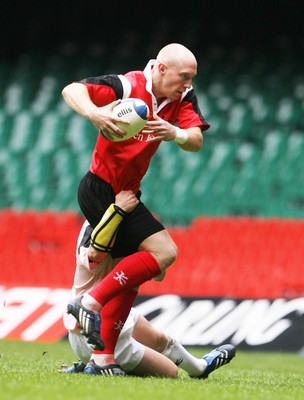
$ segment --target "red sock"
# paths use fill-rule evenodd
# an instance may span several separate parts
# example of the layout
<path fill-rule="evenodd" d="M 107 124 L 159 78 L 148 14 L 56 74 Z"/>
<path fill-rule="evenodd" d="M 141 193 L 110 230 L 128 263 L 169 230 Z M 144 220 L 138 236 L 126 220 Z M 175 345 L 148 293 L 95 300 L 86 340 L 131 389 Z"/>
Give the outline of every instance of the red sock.
<path fill-rule="evenodd" d="M 94 288 L 89 293 L 95 300 L 103 306 L 110 300 L 119 294 L 128 290 L 136 288 L 145 282 L 162 273 L 161 272 L 158 262 L 149 252 L 142 251 L 133 254 L 125 258 L 117 264 L 115 268 Z"/>
<path fill-rule="evenodd" d="M 101 330 L 100 334 L 105 344 L 105 349 L 102 351 L 94 351 L 95 354 L 114 354 L 114 352 L 118 337 L 129 314 L 131 308 L 133 304 L 138 292 L 135 290 L 129 290 L 129 291 L 122 293 L 111 300 L 102 308 L 101 316 L 102 318 Z"/>

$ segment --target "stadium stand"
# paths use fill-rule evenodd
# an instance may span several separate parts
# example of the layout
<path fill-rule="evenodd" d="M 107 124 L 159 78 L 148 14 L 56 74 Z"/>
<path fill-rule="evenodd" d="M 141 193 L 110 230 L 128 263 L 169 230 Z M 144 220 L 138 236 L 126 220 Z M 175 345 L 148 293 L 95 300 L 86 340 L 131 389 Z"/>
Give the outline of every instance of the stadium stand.
<path fill-rule="evenodd" d="M 102 6 L 99 0 L 92 0 L 91 30 L 83 29 L 88 6 L 85 2 L 67 0 L 60 5 L 62 12 L 58 14 L 58 4 L 51 1 L 36 3 L 35 12 L 20 3 L 17 13 L 12 12 L 12 3 L 7 1 L 4 15 L 14 15 L 14 24 L 7 17 L 0 27 L 0 175 L 0 239 L 5 250 L 0 284 L 59 287 L 70 287 L 73 277 L 75 242 L 82 220 L 76 198 L 78 182 L 87 171 L 95 140 L 94 127 L 67 107 L 61 97 L 61 89 L 71 81 L 85 77 L 143 67 L 145 63 L 165 42 L 180 41 L 194 50 L 199 62 L 199 72 L 194 82 L 204 116 L 210 121 L 212 128 L 204 134 L 204 149 L 195 155 L 183 152 L 173 142 L 161 145 L 142 184 L 143 200 L 167 225 L 179 248 L 179 258 L 162 285 L 151 282 L 142 288 L 142 294 L 177 293 L 181 295 L 270 298 L 303 296 L 304 290 L 302 269 L 304 230 L 304 124 L 303 31 L 302 14 L 296 11 L 297 1 L 280 15 L 280 1 L 233 2 L 195 1 L 197 14 L 180 2 L 175 4 L 175 19 L 158 15 L 157 29 L 147 30 L 148 21 L 144 17 L 135 23 L 145 34 L 140 36 L 128 26 L 124 29 L 117 19 L 114 33 L 112 19 L 104 20 L 101 30 L 98 12 Z M 123 4 L 112 3 L 112 15 L 122 15 Z M 14 25 L 23 27 L 24 35 L 13 30 Z M 121 40 L 120 33 L 123 29 L 125 39 Z"/>
<path fill-rule="evenodd" d="M 154 159 L 142 186 L 145 201 L 166 223 L 177 224 L 188 223 L 198 215 L 248 215 L 264 217 L 276 216 L 302 218 L 304 214 L 303 176 L 304 128 L 302 120 L 304 97 L 304 84 L 298 58 L 287 61 L 286 45 L 276 57 L 260 54 L 251 54 L 244 46 L 236 47 L 229 52 L 221 46 L 213 45 L 203 55 L 202 70 L 195 83 L 204 115 L 211 122 L 212 128 L 205 135 L 204 150 L 198 154 L 188 154 L 179 150 L 174 144 L 163 144 Z M 61 99 L 61 88 L 71 80 L 96 74 L 101 70 L 100 59 L 104 59 L 105 50 L 102 46 L 92 45 L 87 51 L 87 63 L 83 58 L 77 63 L 77 45 L 66 43 L 50 55 L 23 54 L 14 66 L 1 61 L 0 78 L 4 85 L 4 90 L 0 100 L 0 167 L 3 172 L 1 207 L 23 209 L 33 208 L 63 210 L 70 209 L 79 212 L 74 191 L 81 177 L 87 170 L 95 139 L 93 127 L 86 121 L 71 112 Z M 134 51 L 134 44 L 131 39 L 128 49 L 116 49 L 123 54 Z M 167 189 L 164 193 L 161 189 L 164 184 Z"/>
<path fill-rule="evenodd" d="M 304 294 L 304 277 L 302 271 L 302 262 L 304 255 L 304 220 L 295 220 L 272 218 L 267 219 L 244 217 L 198 217 L 187 227 L 168 228 L 179 249 L 179 256 L 173 268 L 169 268 L 166 278 L 163 282 L 148 282 L 140 289 L 140 294 L 145 295 L 175 293 L 184 296 L 193 296 L 245 298 L 293 298 Z M 1 283 L 10 286 L 56 287 L 70 288 L 74 273 L 75 263 L 75 244 L 83 219 L 73 212 L 67 211 L 62 212 L 29 210 L 21 212 L 13 210 L 0 210 L 0 240 L 8 255 L 2 258 Z"/>

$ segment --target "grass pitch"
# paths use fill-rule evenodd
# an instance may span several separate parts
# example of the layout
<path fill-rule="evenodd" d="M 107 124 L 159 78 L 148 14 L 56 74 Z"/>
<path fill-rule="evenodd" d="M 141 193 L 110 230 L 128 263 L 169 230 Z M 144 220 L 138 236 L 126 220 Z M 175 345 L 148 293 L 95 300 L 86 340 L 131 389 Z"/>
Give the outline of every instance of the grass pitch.
<path fill-rule="evenodd" d="M 304 358 L 296 354 L 284 353 L 262 353 L 238 351 L 235 359 L 228 365 L 223 367 L 211 374 L 206 381 L 191 379 L 182 370 L 178 379 L 123 377 L 108 377 L 92 376 L 81 374 L 60 374 L 58 370 L 62 364 L 70 364 L 76 360 L 67 341 L 52 344 L 30 343 L 7 341 L 1 340 L 0 345 L 0 400 L 43 400 L 47 399 L 58 400 L 80 399 L 105 400 L 119 399 L 128 400 L 194 400 L 198 399 L 215 400 L 304 400 Z M 200 357 L 211 349 L 195 349 L 191 352 Z"/>

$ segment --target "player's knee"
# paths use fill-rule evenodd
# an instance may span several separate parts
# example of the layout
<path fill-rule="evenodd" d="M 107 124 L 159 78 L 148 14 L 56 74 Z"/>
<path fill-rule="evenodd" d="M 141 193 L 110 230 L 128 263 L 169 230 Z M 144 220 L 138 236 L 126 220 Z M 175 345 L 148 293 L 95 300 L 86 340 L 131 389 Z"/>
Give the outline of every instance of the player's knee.
<path fill-rule="evenodd" d="M 164 353 L 163 352 L 166 348 L 168 344 L 168 340 L 169 340 L 167 335 L 161 332 L 158 332 L 156 338 L 155 336 L 154 346 L 154 350 L 160 353 Z"/>
<path fill-rule="evenodd" d="M 143 241 L 138 250 L 142 250 L 150 252 L 154 256 L 158 263 L 162 272 L 163 272 L 176 260 L 177 256 L 178 250 L 176 245 L 166 230 L 162 230 Z"/>
<path fill-rule="evenodd" d="M 175 261 L 177 257 L 178 251 L 177 247 L 173 241 L 166 246 L 158 256 L 158 260 L 160 265 L 160 270 L 164 271 Z"/>

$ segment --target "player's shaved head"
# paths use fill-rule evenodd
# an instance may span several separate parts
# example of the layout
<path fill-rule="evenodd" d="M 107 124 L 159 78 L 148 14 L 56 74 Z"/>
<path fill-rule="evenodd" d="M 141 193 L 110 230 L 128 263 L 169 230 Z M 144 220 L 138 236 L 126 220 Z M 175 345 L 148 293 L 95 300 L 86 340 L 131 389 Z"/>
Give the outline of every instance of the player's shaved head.
<path fill-rule="evenodd" d="M 167 65 L 173 64 L 180 63 L 178 62 L 185 63 L 194 63 L 196 66 L 197 62 L 196 59 L 193 53 L 186 47 L 180 44 L 176 43 L 171 43 L 162 48 L 159 52 L 156 59 L 160 63 L 169 64 Z"/>
<path fill-rule="evenodd" d="M 162 48 L 159 52 L 152 70 L 152 89 L 153 93 L 157 99 L 168 98 L 174 100 L 181 96 L 185 91 L 191 87 L 193 78 L 197 73 L 197 62 L 193 53 L 186 47 L 178 43 L 171 43 Z"/>

